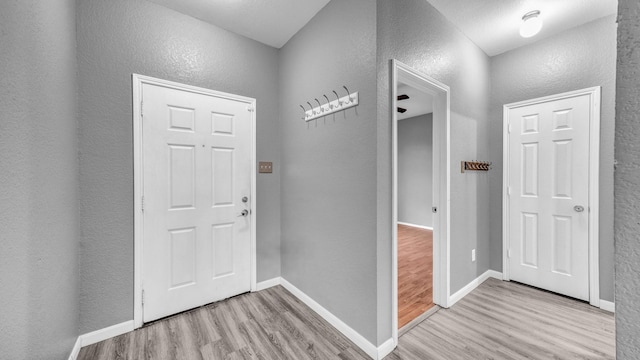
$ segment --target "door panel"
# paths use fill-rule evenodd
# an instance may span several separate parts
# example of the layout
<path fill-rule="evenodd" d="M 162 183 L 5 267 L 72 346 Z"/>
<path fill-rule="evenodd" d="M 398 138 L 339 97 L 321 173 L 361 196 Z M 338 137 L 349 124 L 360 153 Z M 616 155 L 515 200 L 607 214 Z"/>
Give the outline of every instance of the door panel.
<path fill-rule="evenodd" d="M 145 206 L 143 217 L 143 287 L 145 294 L 142 319 L 147 322 L 232 296 L 250 290 L 251 213 L 239 217 L 243 209 L 249 211 L 249 201 L 243 202 L 242 197 L 250 198 L 251 183 L 252 117 L 247 103 L 145 83 L 142 88 L 143 104 L 143 183 Z"/>
<path fill-rule="evenodd" d="M 588 211 L 576 212 L 573 207 L 577 205 L 589 208 L 589 150 L 590 98 L 588 94 L 509 109 L 508 117 L 511 128 L 508 141 L 509 155 L 508 185 L 510 189 L 509 202 L 509 242 L 512 255 L 509 260 L 511 279 L 584 300 L 589 300 L 589 262 Z"/>

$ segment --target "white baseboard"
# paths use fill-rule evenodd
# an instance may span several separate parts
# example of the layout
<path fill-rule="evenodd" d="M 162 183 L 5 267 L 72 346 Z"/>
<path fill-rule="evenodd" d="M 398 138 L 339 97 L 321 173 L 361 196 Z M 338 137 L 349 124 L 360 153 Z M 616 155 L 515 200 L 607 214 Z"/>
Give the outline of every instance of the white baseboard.
<path fill-rule="evenodd" d="M 134 322 L 135 321 L 131 320 L 102 329 L 91 332 L 80 336 L 81 340 L 81 345 L 82 347 L 97 343 L 98 342 L 106 340 L 113 337 L 121 335 L 134 330 Z"/>
<path fill-rule="evenodd" d="M 406 226 L 418 228 L 430 230 L 433 230 L 433 227 L 431 227 L 420 225 L 410 223 L 402 222 L 398 221 L 397 224 L 401 225 L 405 225 Z"/>
<path fill-rule="evenodd" d="M 390 338 L 377 348 L 377 359 L 382 359 L 388 355 L 395 349 L 397 344 L 394 342 L 393 338 Z"/>
<path fill-rule="evenodd" d="M 69 357 L 69 360 L 76 360 L 79 354 L 81 347 L 82 347 L 81 342 L 81 337 L 78 337 L 76 341 Z"/>
<path fill-rule="evenodd" d="M 260 291 L 268 288 L 276 286 L 281 284 L 281 277 L 278 277 L 274 278 L 257 283 L 256 287 L 256 291 Z"/>
<path fill-rule="evenodd" d="M 134 320 L 130 320 L 125 322 L 84 334 L 79 336 L 68 360 L 75 360 L 79 352 L 82 347 L 90 345 L 130 332 L 134 330 Z"/>
<path fill-rule="evenodd" d="M 382 359 L 379 355 L 390 347 L 392 351 L 395 346 L 392 339 L 388 340 L 379 348 L 378 348 L 353 329 L 314 300 L 285 279 L 282 277 L 281 285 L 309 307 L 328 322 L 356 345 L 374 360 Z M 391 345 L 387 345 L 389 341 L 391 341 Z"/>
<path fill-rule="evenodd" d="M 601 299 L 600 300 L 600 309 L 614 313 L 615 313 L 615 303 Z"/>
<path fill-rule="evenodd" d="M 448 302 L 448 306 L 451 307 L 460 300 L 470 293 L 481 284 L 489 278 L 495 278 L 501 280 L 503 279 L 502 273 L 492 270 L 488 270 L 477 278 L 473 280 L 468 284 L 464 287 L 449 297 Z"/>

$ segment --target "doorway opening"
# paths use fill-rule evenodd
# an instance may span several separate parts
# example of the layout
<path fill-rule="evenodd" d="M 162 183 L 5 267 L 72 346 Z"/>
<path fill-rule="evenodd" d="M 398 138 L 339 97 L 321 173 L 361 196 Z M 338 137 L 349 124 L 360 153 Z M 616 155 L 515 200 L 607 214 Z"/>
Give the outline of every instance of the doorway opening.
<path fill-rule="evenodd" d="M 398 329 L 408 328 L 422 318 L 425 313 L 433 307 L 433 176 L 433 96 L 428 93 L 402 82 L 397 82 L 397 110 L 398 180 L 398 221 L 396 225 L 398 234 Z"/>
<path fill-rule="evenodd" d="M 449 240 L 450 216 L 449 212 L 450 174 L 450 121 L 449 88 L 436 80 L 396 60 L 391 60 L 392 172 L 393 176 L 392 225 L 392 334 L 396 345 L 401 328 L 403 333 L 439 307 L 449 307 Z"/>

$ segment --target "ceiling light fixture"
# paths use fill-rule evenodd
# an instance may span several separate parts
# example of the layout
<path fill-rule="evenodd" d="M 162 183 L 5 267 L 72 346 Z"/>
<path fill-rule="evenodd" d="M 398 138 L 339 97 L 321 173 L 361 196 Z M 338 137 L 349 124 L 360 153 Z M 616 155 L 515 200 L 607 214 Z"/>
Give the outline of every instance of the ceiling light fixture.
<path fill-rule="evenodd" d="M 531 37 L 537 34 L 541 29 L 543 24 L 540 18 L 540 10 L 536 10 L 526 13 L 522 18 L 523 22 L 520 28 L 520 35 L 525 38 Z"/>

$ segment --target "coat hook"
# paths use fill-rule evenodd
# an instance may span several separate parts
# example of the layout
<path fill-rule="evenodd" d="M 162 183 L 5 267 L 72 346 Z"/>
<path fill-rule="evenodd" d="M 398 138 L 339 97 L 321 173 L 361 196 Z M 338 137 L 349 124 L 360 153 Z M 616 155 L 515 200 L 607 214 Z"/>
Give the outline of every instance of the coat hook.
<path fill-rule="evenodd" d="M 338 105 L 335 107 L 340 107 L 342 105 L 342 101 L 341 101 L 339 96 L 335 90 L 332 90 L 334 94 L 335 94 L 338 101 Z"/>
<path fill-rule="evenodd" d="M 320 102 L 316 97 L 315 100 L 318 103 L 320 111 L 319 109 L 318 113 L 320 113 L 324 112 L 324 108 L 322 106 Z"/>
<path fill-rule="evenodd" d="M 315 115 L 316 113 L 313 109 L 313 107 L 311 103 L 309 102 L 306 103 L 310 106 L 310 107 L 312 114 Z"/>
<path fill-rule="evenodd" d="M 349 89 L 345 86 L 343 84 L 343 87 L 347 92 L 348 99 L 346 103 L 349 104 L 351 102 L 351 98 Z"/>
<path fill-rule="evenodd" d="M 306 119 L 307 115 L 307 110 L 302 106 L 304 105 L 298 105 L 302 108 L 304 116 L 302 119 Z"/>
<path fill-rule="evenodd" d="M 329 109 L 333 109 L 333 105 L 330 102 L 329 98 L 324 94 L 323 95 L 327 101 L 327 105 Z"/>

